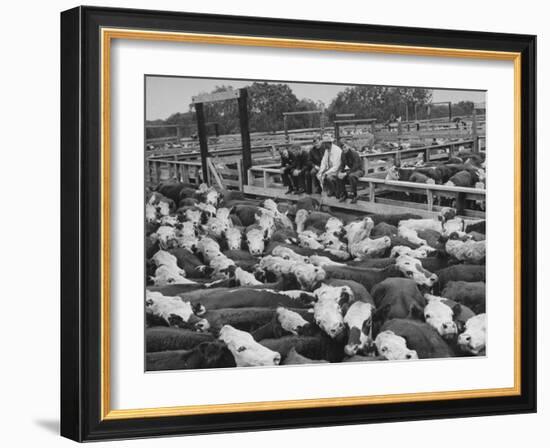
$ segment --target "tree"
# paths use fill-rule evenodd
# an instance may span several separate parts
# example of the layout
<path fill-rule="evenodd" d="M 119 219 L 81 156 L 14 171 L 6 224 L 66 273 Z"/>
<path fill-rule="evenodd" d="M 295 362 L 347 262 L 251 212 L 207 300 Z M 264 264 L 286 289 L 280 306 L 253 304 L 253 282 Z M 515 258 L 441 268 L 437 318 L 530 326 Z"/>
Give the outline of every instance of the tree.
<path fill-rule="evenodd" d="M 299 102 L 295 95 L 287 84 L 278 84 L 263 82 L 254 82 L 248 89 L 249 96 L 248 101 L 250 126 L 251 132 L 274 132 L 283 128 L 283 112 L 294 111 Z"/>
<path fill-rule="evenodd" d="M 336 114 L 347 113 L 353 113 L 356 117 L 367 118 L 375 118 L 380 121 L 385 121 L 394 117 L 406 115 L 406 108 L 414 107 L 414 103 L 422 105 L 431 102 L 431 91 L 427 89 L 417 88 L 374 86 L 355 86 L 349 87 L 339 93 L 329 106 L 328 110 L 330 119 L 333 120 Z"/>

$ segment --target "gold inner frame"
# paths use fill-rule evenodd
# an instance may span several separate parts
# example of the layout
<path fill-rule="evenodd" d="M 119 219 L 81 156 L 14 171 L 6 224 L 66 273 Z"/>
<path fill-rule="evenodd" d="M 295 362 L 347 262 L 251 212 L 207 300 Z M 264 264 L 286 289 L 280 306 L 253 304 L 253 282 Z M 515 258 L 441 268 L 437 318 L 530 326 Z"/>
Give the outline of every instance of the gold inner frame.
<path fill-rule="evenodd" d="M 130 29 L 101 28 L 101 198 L 101 316 L 101 420 L 192 415 L 237 412 L 296 409 L 373 404 L 415 402 L 438 400 L 512 396 L 521 394 L 521 248 L 520 244 L 521 224 L 521 53 L 505 52 L 361 43 L 222 35 L 149 31 Z M 112 39 L 121 39 L 213 44 L 304 49 L 334 51 L 379 53 L 405 55 L 466 58 L 513 61 L 514 65 L 514 235 L 514 270 L 515 274 L 514 289 L 514 387 L 503 388 L 397 394 L 273 401 L 131 409 L 110 409 L 110 402 L 110 249 L 110 55 Z"/>

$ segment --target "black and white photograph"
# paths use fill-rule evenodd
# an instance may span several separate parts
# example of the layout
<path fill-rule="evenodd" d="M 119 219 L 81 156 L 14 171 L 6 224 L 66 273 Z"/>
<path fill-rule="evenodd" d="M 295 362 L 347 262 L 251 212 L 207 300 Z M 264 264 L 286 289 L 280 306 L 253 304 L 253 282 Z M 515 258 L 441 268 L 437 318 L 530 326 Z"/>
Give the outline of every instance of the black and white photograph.
<path fill-rule="evenodd" d="M 487 356 L 485 295 L 487 143 L 485 139 L 486 91 L 443 89 L 417 86 L 351 85 L 146 75 L 145 80 L 145 257 L 145 366 L 147 371 L 284 365 Z"/>

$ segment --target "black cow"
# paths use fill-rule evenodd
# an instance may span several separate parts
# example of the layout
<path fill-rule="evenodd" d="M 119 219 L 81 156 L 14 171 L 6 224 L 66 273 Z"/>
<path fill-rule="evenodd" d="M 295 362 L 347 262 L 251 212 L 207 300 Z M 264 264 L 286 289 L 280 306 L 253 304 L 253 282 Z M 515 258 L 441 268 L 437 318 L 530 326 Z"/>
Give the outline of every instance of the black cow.
<path fill-rule="evenodd" d="M 196 347 L 190 350 L 176 350 L 148 353 L 146 355 L 146 371 L 174 370 L 197 369 L 236 367 L 236 363 L 232 354 L 224 343 L 220 341 L 213 341 L 211 342 L 202 342 Z"/>
<path fill-rule="evenodd" d="M 388 278 L 375 286 L 372 291 L 372 295 L 377 309 L 374 316 L 373 322 L 379 325 L 389 319 L 398 318 L 406 318 L 423 319 L 422 311 L 426 305 L 426 300 L 418 288 L 417 284 L 412 279 L 398 278 Z"/>

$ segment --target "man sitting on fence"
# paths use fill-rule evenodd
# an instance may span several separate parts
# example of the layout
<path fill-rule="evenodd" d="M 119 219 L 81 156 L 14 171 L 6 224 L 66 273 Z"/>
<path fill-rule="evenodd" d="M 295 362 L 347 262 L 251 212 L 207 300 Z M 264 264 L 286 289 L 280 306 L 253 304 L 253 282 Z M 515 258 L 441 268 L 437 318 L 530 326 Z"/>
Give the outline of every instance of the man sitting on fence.
<path fill-rule="evenodd" d="M 292 145 L 291 150 L 295 157 L 295 161 L 294 166 L 292 172 L 292 178 L 295 189 L 293 193 L 296 194 L 301 194 L 305 192 L 306 184 L 307 186 L 306 176 L 309 171 L 310 163 L 310 156 L 309 152 L 307 148 L 303 148 L 299 145 Z"/>
<path fill-rule="evenodd" d="M 322 142 L 322 144 L 325 150 L 317 177 L 323 189 L 329 197 L 335 195 L 337 186 L 336 185 L 336 176 L 339 170 L 341 161 L 341 148 L 334 144 L 332 138 L 329 136 L 324 136 Z"/>
<path fill-rule="evenodd" d="M 358 153 L 346 142 L 342 146 L 341 162 L 336 181 L 337 189 L 336 194 L 341 203 L 348 199 L 348 196 L 346 188 L 346 183 L 349 183 L 351 192 L 351 203 L 357 203 L 357 187 L 358 179 L 364 175 L 363 163 Z"/>
<path fill-rule="evenodd" d="M 296 155 L 286 147 L 280 147 L 279 150 L 280 151 L 281 165 L 280 171 L 282 179 L 283 185 L 288 188 L 285 194 L 289 194 L 293 193 L 296 188 L 294 184 L 292 173 L 294 169 L 296 161 Z"/>
<path fill-rule="evenodd" d="M 325 151 L 320 138 L 315 138 L 312 146 L 309 151 L 308 163 L 305 172 L 305 190 L 307 194 L 316 193 L 321 193 L 321 186 L 317 177 Z"/>

